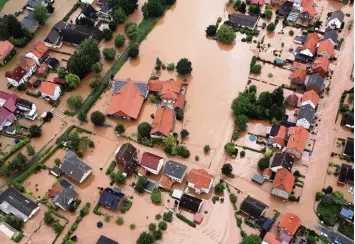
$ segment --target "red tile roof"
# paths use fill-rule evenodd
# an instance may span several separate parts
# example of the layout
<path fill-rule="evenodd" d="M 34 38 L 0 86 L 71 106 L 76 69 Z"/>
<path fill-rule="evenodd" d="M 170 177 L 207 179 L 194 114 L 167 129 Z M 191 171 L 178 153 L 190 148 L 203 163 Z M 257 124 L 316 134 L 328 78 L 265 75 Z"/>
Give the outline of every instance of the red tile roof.
<path fill-rule="evenodd" d="M 141 159 L 140 164 L 140 165 L 153 170 L 157 170 L 159 165 L 159 163 L 162 158 L 162 157 L 159 156 L 148 152 L 144 152 Z"/>
<path fill-rule="evenodd" d="M 57 73 L 49 73 L 46 78 L 46 81 L 53 83 L 55 82 L 53 81 L 57 78 L 59 78 L 59 74 Z"/>
<path fill-rule="evenodd" d="M 42 82 L 40 86 L 40 92 L 43 94 L 50 95 L 54 95 L 56 86 L 55 84 L 48 82 Z"/>
<path fill-rule="evenodd" d="M 177 99 L 174 104 L 174 109 L 178 108 L 180 109 L 184 109 L 185 101 L 185 95 L 180 93 L 177 98 Z"/>
<path fill-rule="evenodd" d="M 179 82 L 175 81 L 171 81 L 167 83 L 164 83 L 161 90 L 161 99 L 164 100 L 169 100 L 176 101 L 178 97 L 178 95 L 181 91 L 181 85 Z"/>
<path fill-rule="evenodd" d="M 310 16 L 314 17 L 316 12 L 316 10 L 313 6 L 313 0 L 303 0 L 301 4 L 302 9 L 301 13 L 307 12 L 311 15 Z"/>
<path fill-rule="evenodd" d="M 288 213 L 286 214 L 280 218 L 279 227 L 283 229 L 287 229 L 287 231 L 293 235 L 294 235 L 301 224 L 301 219 L 296 215 L 292 213 Z"/>
<path fill-rule="evenodd" d="M 264 237 L 263 241 L 268 243 L 269 244 L 281 244 L 281 242 L 280 241 L 276 239 L 276 236 L 269 232 L 268 231 Z"/>
<path fill-rule="evenodd" d="M 152 124 L 151 135 L 158 133 L 160 133 L 165 136 L 168 136 L 172 130 L 174 123 L 174 111 L 169 108 L 165 106 L 163 107 L 159 107 L 157 110 Z"/>
<path fill-rule="evenodd" d="M 331 56 L 334 56 L 334 44 L 329 39 L 327 40 L 321 41 L 319 44 L 319 46 L 317 52 L 318 54 L 325 51 L 326 52 Z"/>
<path fill-rule="evenodd" d="M 291 76 L 291 80 L 295 79 L 299 79 L 300 80 L 304 83 L 304 82 L 306 78 L 306 74 L 307 76 L 306 70 L 299 69 L 295 69 L 292 73 Z"/>
<path fill-rule="evenodd" d="M 14 47 L 9 41 L 5 40 L 6 41 L 0 41 L 0 59 L 4 59 L 10 52 Z"/>
<path fill-rule="evenodd" d="M 203 215 L 200 213 L 196 213 L 194 216 L 194 222 L 200 224 L 201 223 L 203 219 Z"/>
<path fill-rule="evenodd" d="M 31 58 L 27 57 L 22 57 L 21 56 L 19 65 L 27 72 L 29 72 L 35 65 L 36 67 L 36 62 Z"/>
<path fill-rule="evenodd" d="M 3 124 L 6 120 L 12 122 L 12 123 L 14 122 L 16 118 L 14 114 L 3 107 L 0 107 L 0 124 Z"/>
<path fill-rule="evenodd" d="M 56 193 L 60 192 L 64 190 L 64 187 L 59 184 L 55 186 L 54 186 L 51 190 L 48 195 L 48 197 L 53 197 L 57 194 Z"/>
<path fill-rule="evenodd" d="M 166 189 L 171 189 L 171 188 L 173 184 L 173 180 L 172 182 L 171 178 L 164 174 L 161 178 L 159 182 L 159 185 Z"/>
<path fill-rule="evenodd" d="M 272 142 L 275 143 L 280 144 L 278 145 L 284 146 L 285 144 L 285 139 L 287 131 L 287 128 L 285 126 L 281 125 L 278 131 L 278 134 L 276 136 L 272 138 Z"/>
<path fill-rule="evenodd" d="M 302 99 L 302 103 L 307 101 L 311 101 L 316 107 L 319 101 L 319 96 L 314 90 L 310 90 L 306 92 L 303 95 Z"/>
<path fill-rule="evenodd" d="M 262 175 L 264 177 L 269 177 L 269 179 L 272 175 L 273 171 L 272 172 L 271 168 L 267 168 L 263 170 Z"/>
<path fill-rule="evenodd" d="M 307 69 L 307 65 L 303 63 L 295 62 L 294 61 L 293 66 L 294 71 L 295 69 L 299 69 L 306 70 Z"/>
<path fill-rule="evenodd" d="M 29 47 L 29 52 L 33 53 L 38 59 L 41 59 L 43 56 L 49 49 L 43 42 L 37 42 L 37 43 Z"/>
<path fill-rule="evenodd" d="M 290 127 L 288 130 L 288 134 L 289 136 L 287 145 L 287 149 L 289 149 L 296 148 L 299 152 L 303 153 L 305 147 L 307 142 L 308 134 L 309 134 L 307 130 L 303 127 L 301 126 L 297 126 L 299 127 Z"/>
<path fill-rule="evenodd" d="M 317 33 L 309 33 L 305 42 L 303 45 L 302 50 L 304 50 L 309 49 L 312 54 L 314 55 L 316 52 L 316 46 L 320 39 Z"/>
<path fill-rule="evenodd" d="M 16 101 L 18 97 L 14 94 L 10 94 L 2 91 L 0 91 L 0 99 L 5 100 L 4 104 L 1 106 L 7 109 L 10 112 L 14 113 L 16 110 Z"/>
<path fill-rule="evenodd" d="M 112 99 L 110 104 L 107 110 L 107 114 L 111 115 L 115 115 L 137 119 L 142 106 L 144 101 L 144 96 L 139 88 L 132 82 L 128 82 L 120 88 L 116 93 L 112 95 Z"/>
<path fill-rule="evenodd" d="M 151 92 L 157 92 L 161 90 L 163 85 L 164 84 L 169 82 L 169 81 L 153 80 L 149 80 L 148 85 L 148 90 Z"/>
<path fill-rule="evenodd" d="M 262 6 L 264 4 L 264 0 L 252 0 L 252 4 L 258 5 Z"/>
<path fill-rule="evenodd" d="M 193 169 L 189 172 L 187 180 L 190 183 L 194 184 L 194 187 L 198 189 L 204 188 L 208 189 L 214 177 L 207 172 L 206 170 L 202 169 Z"/>
<path fill-rule="evenodd" d="M 283 168 L 277 170 L 275 178 L 273 184 L 273 188 L 277 188 L 280 190 L 285 191 L 290 194 L 292 192 L 293 188 L 292 188 L 295 182 L 295 178 L 287 169 Z"/>
<path fill-rule="evenodd" d="M 27 74 L 26 70 L 25 70 L 20 66 L 19 65 L 17 66 L 11 71 L 9 71 L 5 72 L 5 77 L 8 78 L 12 79 L 18 82 L 19 81 Z"/>
<path fill-rule="evenodd" d="M 138 174 L 144 176 L 147 174 L 147 170 L 145 168 L 141 167 L 140 167 L 138 171 Z"/>
<path fill-rule="evenodd" d="M 323 76 L 325 74 L 329 71 L 329 61 L 327 57 L 321 56 L 322 57 L 317 57 L 312 66 L 313 71 L 316 72 L 321 72 Z"/>

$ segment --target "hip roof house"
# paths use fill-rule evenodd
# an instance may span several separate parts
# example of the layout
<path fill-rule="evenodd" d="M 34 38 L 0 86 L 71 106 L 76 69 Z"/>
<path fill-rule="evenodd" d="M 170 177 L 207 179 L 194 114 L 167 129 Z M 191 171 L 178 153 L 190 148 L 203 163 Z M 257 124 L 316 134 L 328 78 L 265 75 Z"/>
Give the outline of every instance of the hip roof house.
<path fill-rule="evenodd" d="M 180 199 L 179 206 L 179 208 L 185 209 L 190 211 L 191 212 L 195 213 L 200 211 L 201 208 L 203 203 L 203 200 L 199 199 L 189 195 L 185 194 L 183 194 Z"/>
<path fill-rule="evenodd" d="M 228 18 L 229 19 L 228 24 L 235 27 L 239 27 L 248 29 L 252 30 L 255 28 L 260 17 L 258 15 L 254 16 L 242 14 L 235 13 L 229 15 Z"/>
<path fill-rule="evenodd" d="M 240 210 L 245 214 L 254 219 L 258 219 L 259 217 L 263 216 L 265 212 L 269 207 L 263 203 L 256 199 L 250 196 L 247 196 L 247 198 L 245 198 L 240 207 Z"/>
<path fill-rule="evenodd" d="M 0 41 L 0 65 L 5 65 L 16 53 L 16 51 L 13 44 L 6 40 L 4 41 Z"/>
<path fill-rule="evenodd" d="M 293 189 L 293 186 L 295 182 L 295 178 L 292 174 L 291 172 L 284 168 L 282 168 L 277 170 L 276 175 L 273 182 L 272 191 L 271 193 L 274 195 L 284 199 L 288 199 Z"/>
<path fill-rule="evenodd" d="M 308 132 L 304 127 L 300 126 L 296 127 L 290 127 L 288 130 L 288 140 L 286 148 L 286 152 L 290 154 L 292 156 L 298 159 L 302 158 L 303 152 L 306 146 L 308 138 Z"/>
<path fill-rule="evenodd" d="M 74 152 L 68 151 L 65 156 L 65 159 L 60 168 L 64 174 L 76 181 L 78 183 L 82 183 L 92 172 L 92 168 L 79 159 L 77 157 Z"/>
<path fill-rule="evenodd" d="M 158 108 L 155 114 L 154 119 L 152 124 L 152 128 L 150 133 L 152 137 L 162 138 L 168 136 L 171 132 L 173 130 L 174 122 L 175 119 L 173 110 L 167 107 L 168 106 L 164 106 Z"/>
<path fill-rule="evenodd" d="M 194 192 L 198 194 L 204 193 L 208 194 L 210 190 L 212 187 L 214 181 L 214 177 L 207 172 L 206 170 L 202 169 L 192 169 L 189 173 L 187 177 L 188 186 L 196 191 Z"/>
<path fill-rule="evenodd" d="M 344 22 L 344 19 L 345 15 L 341 10 L 337 10 L 332 12 L 328 20 L 329 21 L 327 25 L 328 27 L 333 29 L 337 29 L 341 28 Z"/>
<path fill-rule="evenodd" d="M 174 181 L 180 183 L 183 181 L 186 174 L 187 168 L 188 167 L 184 165 L 173 161 L 169 161 L 165 164 L 164 173 L 164 174 L 171 178 Z"/>
<path fill-rule="evenodd" d="M 143 167 L 148 171 L 156 175 L 158 175 L 160 171 L 164 164 L 164 160 L 163 158 L 159 156 L 148 152 L 144 152 L 141 159 L 140 164 Z"/>
<path fill-rule="evenodd" d="M 306 129 L 308 129 L 310 128 L 312 123 L 315 116 L 315 109 L 309 104 L 308 104 L 301 106 L 301 108 L 300 108 L 296 123 L 296 126 L 302 126 Z"/>
<path fill-rule="evenodd" d="M 138 151 L 132 144 L 128 143 L 123 143 L 116 155 L 116 161 L 119 166 L 120 164 L 124 166 L 124 173 L 129 176 L 130 175 L 134 172 L 135 169 L 138 164 L 138 160 L 137 155 L 138 155 Z"/>

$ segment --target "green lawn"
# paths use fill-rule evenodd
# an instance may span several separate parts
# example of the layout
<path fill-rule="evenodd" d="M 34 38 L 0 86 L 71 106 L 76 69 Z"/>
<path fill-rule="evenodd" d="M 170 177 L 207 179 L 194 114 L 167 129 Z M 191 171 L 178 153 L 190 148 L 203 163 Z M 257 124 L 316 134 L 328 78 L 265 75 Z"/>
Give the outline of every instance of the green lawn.
<path fill-rule="evenodd" d="M 354 239 L 354 225 L 344 221 L 341 221 L 339 226 L 338 231 L 343 234 L 352 239 Z"/>
<path fill-rule="evenodd" d="M 326 201 L 325 199 L 326 197 L 322 199 L 317 208 L 317 214 L 319 218 L 323 221 L 324 221 L 324 224 L 331 226 L 333 226 L 336 222 L 338 218 L 338 214 L 340 210 L 341 206 L 340 205 L 335 203 L 332 201 Z"/>
<path fill-rule="evenodd" d="M 1 11 L 8 0 L 0 0 L 0 11 Z"/>

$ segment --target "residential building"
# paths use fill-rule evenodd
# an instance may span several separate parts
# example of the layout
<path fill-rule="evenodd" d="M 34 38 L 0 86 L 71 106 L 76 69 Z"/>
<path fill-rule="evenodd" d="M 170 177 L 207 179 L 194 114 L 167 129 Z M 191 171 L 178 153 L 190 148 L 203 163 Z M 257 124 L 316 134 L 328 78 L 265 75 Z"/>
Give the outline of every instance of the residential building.
<path fill-rule="evenodd" d="M 70 208 L 75 202 L 78 198 L 78 195 L 74 189 L 73 185 L 66 181 L 67 180 L 62 179 L 59 185 L 61 187 L 57 187 L 57 189 L 54 189 L 55 191 L 52 201 L 55 205 L 66 211 L 70 210 Z M 49 195 L 53 195 L 53 192 L 52 194 Z"/>
<path fill-rule="evenodd" d="M 332 29 L 340 29 L 342 26 L 344 22 L 344 19 L 345 15 L 341 10 L 337 10 L 332 12 L 328 20 L 328 22 L 327 26 Z"/>
<path fill-rule="evenodd" d="M 254 219 L 257 219 L 264 215 L 265 212 L 269 207 L 265 204 L 254 198 L 250 196 L 247 196 L 247 198 L 245 198 L 241 204 L 240 209 L 243 213 Z"/>
<path fill-rule="evenodd" d="M 161 178 L 160 179 L 159 183 L 159 187 L 164 188 L 162 189 L 170 190 L 174 183 L 172 179 L 168 176 L 164 174 L 163 174 Z"/>
<path fill-rule="evenodd" d="M 6 110 L 14 115 L 19 115 L 17 114 L 23 115 L 28 119 L 33 120 L 37 117 L 37 113 L 36 106 L 35 104 L 27 100 L 20 98 L 16 95 L 15 94 L 11 94 L 1 91 L 0 92 L 0 107 L 6 109 Z"/>
<path fill-rule="evenodd" d="M 334 30 L 328 27 L 327 27 L 324 34 L 323 39 L 324 40 L 330 40 L 334 45 L 335 46 L 337 45 L 338 39 L 338 35 L 337 31 Z"/>
<path fill-rule="evenodd" d="M 228 22 L 231 26 L 235 27 L 239 27 L 251 30 L 254 30 L 257 24 L 260 17 L 257 15 L 254 16 L 242 14 L 234 13 L 235 14 L 230 14 L 228 17 L 229 21 Z"/>
<path fill-rule="evenodd" d="M 298 159 L 302 158 L 303 153 L 307 143 L 308 136 L 308 132 L 304 127 L 300 126 L 298 127 L 290 127 L 288 130 L 288 140 L 286 148 L 286 152 L 292 156 Z"/>
<path fill-rule="evenodd" d="M 105 236 L 101 235 L 99 239 L 97 240 L 96 244 L 118 244 L 118 242 L 111 239 Z M 85 1 L 92 1 L 94 0 L 83 0 Z M 80 0 L 82 1 L 84 1 L 82 0 Z"/>
<path fill-rule="evenodd" d="M 326 76 L 329 70 L 329 62 L 328 58 L 324 56 L 319 56 L 321 57 L 317 57 L 315 61 L 314 61 L 312 65 L 312 69 L 313 73 L 318 73 L 324 77 Z"/>
<path fill-rule="evenodd" d="M 278 170 L 283 168 L 289 170 L 287 171 L 291 172 L 293 165 L 294 161 L 294 157 L 285 152 L 281 153 L 277 153 L 273 155 L 270 159 L 270 168 L 273 172 L 277 172 Z"/>
<path fill-rule="evenodd" d="M 65 159 L 60 168 L 64 174 L 71 178 L 78 183 L 82 183 L 92 172 L 92 168 L 79 159 L 73 152 L 69 151 L 65 154 Z"/>
<path fill-rule="evenodd" d="M 46 63 L 42 63 L 38 68 L 36 72 L 36 75 L 39 76 L 46 76 L 47 73 L 49 68 L 47 64 Z M 33 77 L 35 80 L 34 82 L 37 81 L 37 78 L 33 76 L 32 78 L 31 76 L 31 80 Z M 33 85 L 35 83 L 32 83 L 32 84 Z"/>
<path fill-rule="evenodd" d="M 7 40 L 3 41 L 0 41 L 0 65 L 4 65 L 10 61 L 12 57 L 16 54 L 16 51 L 12 43 L 11 43 Z"/>
<path fill-rule="evenodd" d="M 95 26 L 98 20 L 98 11 L 95 9 L 94 9 L 92 5 L 87 5 L 87 7 L 82 10 L 82 11 L 76 19 L 76 25 L 88 25 Z"/>
<path fill-rule="evenodd" d="M 123 165 L 124 167 L 124 173 L 129 176 L 133 173 L 135 169 L 138 164 L 138 156 L 137 158 L 138 152 L 137 150 L 132 144 L 128 143 L 123 143 L 116 155 L 116 161 L 118 165 Z"/>
<path fill-rule="evenodd" d="M 318 104 L 319 99 L 319 95 L 314 91 L 312 90 L 308 90 L 310 91 L 305 92 L 302 97 L 301 102 L 301 106 L 307 105 L 307 104 L 311 105 L 315 110 Z"/>
<path fill-rule="evenodd" d="M 111 101 L 106 112 L 107 115 L 118 118 L 130 120 L 138 118 L 140 111 L 144 101 L 147 96 L 148 92 L 147 85 L 144 83 L 137 83 L 129 81 L 114 81 L 114 89 Z"/>
<path fill-rule="evenodd" d="M 207 170 L 201 169 L 192 169 L 189 173 L 187 177 L 188 187 L 194 189 L 196 194 L 199 194 L 204 193 L 208 194 L 213 185 L 214 179 L 215 178 L 206 171 Z"/>
<path fill-rule="evenodd" d="M 32 45 L 28 48 L 29 52 L 26 55 L 26 57 L 32 58 L 36 63 L 39 67 L 43 61 L 44 62 L 50 55 L 49 48 L 42 42 L 40 41 Z"/>
<path fill-rule="evenodd" d="M 293 107 L 297 107 L 299 99 L 299 97 L 294 93 L 292 94 L 290 94 L 286 99 L 287 106 L 288 105 Z"/>
<path fill-rule="evenodd" d="M 18 235 L 19 231 L 14 228 L 5 222 L 1 221 L 0 222 L 0 232 L 2 232 L 2 234 L 6 236 L 10 239 L 13 240 L 14 237 Z"/>
<path fill-rule="evenodd" d="M 288 17 L 291 12 L 293 6 L 293 2 L 290 1 L 286 1 L 282 3 L 278 12 L 278 16 L 279 16 L 285 19 Z"/>
<path fill-rule="evenodd" d="M 35 6 L 40 5 L 44 7 L 47 7 L 48 5 L 47 1 L 45 0 L 29 0 L 26 6 L 27 9 L 33 11 L 34 11 Z"/>
<path fill-rule="evenodd" d="M 28 219 L 29 219 L 38 211 L 40 207 L 39 203 L 36 203 L 19 192 L 13 188 L 12 187 L 8 187 L 7 189 L 0 194 L 0 209 L 3 213 L 7 214 L 11 214 L 17 217 L 26 223 Z"/>
<path fill-rule="evenodd" d="M 318 95 L 322 93 L 324 90 L 324 77 L 317 73 L 310 75 L 307 81 L 306 88 L 307 91 L 311 91 L 311 90 L 315 91 Z"/>
<path fill-rule="evenodd" d="M 272 145 L 274 147 L 281 149 L 285 146 L 286 135 L 287 133 L 287 129 L 285 126 L 277 124 L 273 125 L 272 126 L 269 135 L 268 140 L 268 144 Z"/>
<path fill-rule="evenodd" d="M 55 101 L 59 98 L 61 93 L 61 89 L 60 86 L 49 82 L 42 82 L 40 86 L 41 97 L 47 100 L 51 100 Z"/>
<path fill-rule="evenodd" d="M 317 33 L 309 33 L 306 40 L 301 49 L 300 53 L 308 57 L 313 57 L 316 53 L 316 49 L 317 43 L 318 43 L 320 39 Z M 307 1 L 308 0 L 304 0 L 303 2 Z M 309 0 L 311 1 L 313 0 Z"/>
<path fill-rule="evenodd" d="M 289 170 L 285 168 L 282 168 L 277 170 L 276 175 L 274 179 L 271 193 L 274 195 L 284 199 L 288 200 L 289 196 L 290 196 L 293 189 L 293 186 L 295 182 L 295 178 Z"/>
<path fill-rule="evenodd" d="M 144 152 L 141 159 L 140 164 L 143 167 L 149 172 L 153 174 L 158 175 L 160 171 L 164 164 L 164 160 L 163 158 L 159 156 L 148 152 Z"/>
<path fill-rule="evenodd" d="M 301 225 L 301 219 L 296 215 L 292 213 L 288 213 L 286 214 L 280 218 L 278 226 L 279 236 L 279 240 L 282 241 L 286 241 L 288 244 L 292 238 L 296 233 L 298 229 Z"/>
<path fill-rule="evenodd" d="M 313 5 L 313 0 L 302 0 L 301 6 L 300 9 L 300 16 L 299 16 L 302 21 L 308 21 L 312 20 L 315 16 L 316 14 L 316 10 L 314 6 Z"/>
<path fill-rule="evenodd" d="M 348 112 L 344 114 L 343 115 L 342 123 L 341 124 L 346 127 L 352 129 L 354 129 L 354 116 L 353 112 Z"/>
<path fill-rule="evenodd" d="M 354 223 L 354 209 L 352 208 L 346 207 L 342 207 L 340 211 L 339 216 L 346 221 L 352 224 Z"/>
<path fill-rule="evenodd" d="M 23 18 L 21 22 L 22 26 L 27 29 L 30 33 L 34 33 L 39 27 L 39 24 L 37 20 L 36 20 L 34 16 L 34 12 L 29 12 L 28 15 Z"/>
<path fill-rule="evenodd" d="M 354 158 L 354 138 L 352 138 L 348 137 L 345 141 L 343 153 L 343 155 L 350 158 Z"/>
<path fill-rule="evenodd" d="M 185 106 L 185 95 L 181 93 L 179 94 L 178 94 L 177 98 L 174 103 L 174 110 L 176 111 L 180 109 L 183 110 Z"/>
<path fill-rule="evenodd" d="M 121 208 L 122 206 L 123 201 L 125 198 L 125 194 L 124 194 L 119 190 L 121 189 L 116 188 L 110 189 L 112 188 L 105 188 L 101 193 L 100 195 L 99 202 L 100 205 L 113 210 L 117 210 Z"/>
<path fill-rule="evenodd" d="M 97 3 L 97 4 L 99 7 L 98 11 L 98 15 L 102 18 L 106 19 L 110 19 L 111 18 L 110 15 L 112 10 L 110 6 L 109 5 L 106 0 L 98 0 Z"/>
<path fill-rule="evenodd" d="M 302 126 L 306 129 L 308 129 L 310 128 L 312 123 L 315 116 L 315 109 L 310 104 L 306 104 L 306 105 L 301 106 L 300 110 L 299 110 L 297 119 L 296 124 L 296 126 Z"/>
<path fill-rule="evenodd" d="M 52 29 L 43 42 L 49 47 L 56 48 L 60 48 L 63 43 L 76 46 L 82 43 L 85 39 L 92 38 L 98 41 L 102 39 L 103 35 L 102 31 L 95 27 L 86 25 L 76 25 L 61 21 L 54 25 Z"/>
<path fill-rule="evenodd" d="M 164 174 L 171 178 L 173 182 L 183 183 L 182 182 L 185 177 L 187 169 L 187 166 L 184 165 L 170 160 L 167 162 L 166 162 L 164 170 Z"/>
<path fill-rule="evenodd" d="M 267 232 L 261 244 L 281 244 L 281 242 L 276 238 L 277 237 L 270 232 Z"/>
<path fill-rule="evenodd" d="M 263 6 L 264 2 L 264 0 L 252 0 L 252 2 L 251 0 L 252 4 L 256 5 Z"/>
<path fill-rule="evenodd" d="M 199 212 L 203 204 L 203 200 L 199 199 L 189 195 L 185 194 L 183 194 L 179 202 L 179 208 L 185 209 L 189 211 L 194 213 Z"/>
<path fill-rule="evenodd" d="M 35 61 L 33 59 L 26 57 L 21 57 L 20 62 L 12 71 L 9 71 L 5 72 L 5 76 L 10 84 L 16 87 L 17 87 L 21 84 L 23 84 L 29 80 L 29 79 L 36 70 L 37 68 Z"/>
<path fill-rule="evenodd" d="M 150 133 L 152 138 L 164 138 L 169 135 L 172 131 L 173 130 L 174 122 L 175 119 L 173 110 L 166 106 L 163 106 L 158 108 L 155 114 L 154 119 L 152 124 L 152 128 Z"/>
<path fill-rule="evenodd" d="M 322 40 L 318 45 L 318 47 L 317 52 L 318 56 L 324 56 L 329 59 L 333 57 L 334 57 L 334 45 L 332 41 L 330 40 Z"/>
<path fill-rule="evenodd" d="M 182 91 L 182 87 L 181 83 L 178 82 L 173 80 L 162 81 L 158 80 L 150 80 L 148 84 L 148 90 L 151 92 L 155 93 L 159 96 L 162 101 L 162 105 L 168 106 L 169 108 L 177 110 L 178 109 L 184 109 L 185 99 L 185 95 L 181 93 Z"/>
<path fill-rule="evenodd" d="M 51 72 L 53 73 L 49 73 L 46 78 L 46 81 L 51 83 L 56 84 L 63 86 L 66 84 L 64 79 L 59 78 L 59 74 L 57 73 Z"/>
<path fill-rule="evenodd" d="M 339 185 L 352 184 L 354 183 L 354 170 L 352 166 L 351 165 L 343 164 L 342 163 L 338 177 L 338 181 L 337 182 Z"/>
<path fill-rule="evenodd" d="M 301 85 L 305 83 L 306 78 L 307 74 L 306 70 L 300 69 L 294 69 L 290 77 L 290 80 L 292 84 L 296 84 L 297 85 L 301 84 Z"/>
<path fill-rule="evenodd" d="M 8 127 L 9 127 L 15 122 L 16 118 L 14 114 L 5 109 L 6 108 L 1 107 L 0 110 L 0 132 Z"/>

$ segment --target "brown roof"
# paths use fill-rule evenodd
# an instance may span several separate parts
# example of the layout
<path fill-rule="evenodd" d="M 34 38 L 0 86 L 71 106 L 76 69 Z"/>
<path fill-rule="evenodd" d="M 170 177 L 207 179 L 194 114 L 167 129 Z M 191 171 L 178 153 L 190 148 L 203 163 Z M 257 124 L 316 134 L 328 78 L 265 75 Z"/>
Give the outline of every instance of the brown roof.
<path fill-rule="evenodd" d="M 147 174 L 147 170 L 145 168 L 141 167 L 140 167 L 138 171 L 138 174 L 145 176 Z"/>
<path fill-rule="evenodd" d="M 334 44 L 329 39 L 327 40 L 321 41 L 319 44 L 319 46 L 317 52 L 320 53 L 324 51 L 328 53 L 331 56 L 335 55 L 334 54 Z"/>
<path fill-rule="evenodd" d="M 181 85 L 179 82 L 175 81 L 169 81 L 171 82 L 164 83 L 161 90 L 161 99 L 168 100 L 176 101 L 181 90 Z"/>
<path fill-rule="evenodd" d="M 171 188 L 173 184 L 173 180 L 172 182 L 171 178 L 164 174 L 161 178 L 159 184 L 161 186 L 166 189 L 171 189 Z"/>
<path fill-rule="evenodd" d="M 296 79 L 298 79 L 304 82 L 306 78 L 307 72 L 306 74 L 306 70 L 299 69 L 295 69 L 292 73 L 291 76 L 291 80 Z"/>
<path fill-rule="evenodd" d="M 158 168 L 159 163 L 162 158 L 162 157 L 159 156 L 148 152 L 144 152 L 141 159 L 140 164 L 140 165 L 153 170 L 157 170 Z"/>
<path fill-rule="evenodd" d="M 38 77 L 34 76 L 32 76 L 27 82 L 31 84 L 32 86 L 38 79 Z"/>
<path fill-rule="evenodd" d="M 269 177 L 269 179 L 272 175 L 273 171 L 272 172 L 271 168 L 267 168 L 263 170 L 262 175 L 264 177 Z"/>
<path fill-rule="evenodd" d="M 0 59 L 4 59 L 14 47 L 15 46 L 8 41 L 6 40 L 4 41 L 0 41 Z"/>
<path fill-rule="evenodd" d="M 29 51 L 35 55 L 38 59 L 41 59 L 43 56 L 49 49 L 43 42 L 37 42 L 37 43 L 29 47 Z"/>
<path fill-rule="evenodd" d="M 280 190 L 285 191 L 290 194 L 292 192 L 295 179 L 295 178 L 287 169 L 283 168 L 277 170 L 275 178 L 273 184 L 273 188 L 277 188 Z"/>
<path fill-rule="evenodd" d="M 322 57 L 317 57 L 317 58 L 314 62 L 312 66 L 312 68 L 313 70 L 318 72 L 321 71 L 325 73 L 327 73 L 329 68 L 329 61 L 327 57 L 321 56 Z"/>
<path fill-rule="evenodd" d="M 53 95 L 54 95 L 56 86 L 55 84 L 48 82 L 42 82 L 40 86 L 40 91 L 42 94 Z"/>
<path fill-rule="evenodd" d="M 53 197 L 57 194 L 56 193 L 60 192 L 64 190 L 64 187 L 62 185 L 58 184 L 59 185 L 54 186 L 51 190 L 48 195 L 48 197 Z"/>
<path fill-rule="evenodd" d="M 300 152 L 302 153 L 303 152 L 307 142 L 308 134 L 309 134 L 307 130 L 303 127 L 301 126 L 297 126 L 299 127 L 290 127 L 288 130 L 288 134 L 289 136 L 287 145 L 287 149 L 290 149 L 295 148 Z"/>
<path fill-rule="evenodd" d="M 212 180 L 213 180 L 213 176 L 209 174 L 208 173 L 206 170 L 202 169 L 193 169 L 189 172 L 187 180 L 189 183 L 193 183 L 195 188 L 199 189 L 203 188 L 207 188 L 208 189 L 210 185 Z"/>
<path fill-rule="evenodd" d="M 292 93 L 294 94 L 290 94 L 287 98 L 286 101 L 288 105 L 292 106 L 296 106 L 298 103 L 299 98 L 296 94 Z"/>
<path fill-rule="evenodd" d="M 185 95 L 180 93 L 180 95 L 179 93 L 177 99 L 174 104 L 174 108 L 184 109 L 185 101 Z"/>
<path fill-rule="evenodd" d="M 19 66 L 17 66 L 11 71 L 9 71 L 5 72 L 5 77 L 18 81 L 19 81 L 24 77 L 27 72 L 22 67 L 18 65 Z"/>
<path fill-rule="evenodd" d="M 110 104 L 107 110 L 107 114 L 111 115 L 115 115 L 137 119 L 141 108 L 143 104 L 144 100 L 144 96 L 139 88 L 132 82 L 128 82 L 120 88 L 116 93 L 112 95 L 112 99 Z"/>
<path fill-rule="evenodd" d="M 53 83 L 54 83 L 54 79 L 57 78 L 59 78 L 59 74 L 57 73 L 49 73 L 46 78 L 46 81 Z"/>
<path fill-rule="evenodd" d="M 294 235 L 299 227 L 300 227 L 301 223 L 301 219 L 296 215 L 292 213 L 287 213 L 286 215 L 282 216 L 279 223 L 279 227 L 284 229 L 288 229 L 286 230 L 293 235 Z"/>
<path fill-rule="evenodd" d="M 269 232 L 268 231 L 264 237 L 263 241 L 268 243 L 269 244 L 281 244 L 281 242 L 280 241 L 276 239 L 276 236 Z"/>
<path fill-rule="evenodd" d="M 287 128 L 285 126 L 281 125 L 278 131 L 278 133 L 273 139 L 272 137 L 272 142 L 275 143 L 280 144 L 278 145 L 284 146 L 285 144 L 285 139 L 287 131 Z"/>
<path fill-rule="evenodd" d="M 306 92 L 303 95 L 302 99 L 302 103 L 307 101 L 311 101 L 316 107 L 317 105 L 319 100 L 319 96 L 314 90 L 310 90 Z"/>
<path fill-rule="evenodd" d="M 27 72 L 29 72 L 29 70 L 35 66 L 36 66 L 36 65 L 35 61 L 31 58 L 27 57 L 22 57 L 21 56 L 19 65 Z"/>
<path fill-rule="evenodd" d="M 38 67 L 37 72 L 38 74 L 42 74 L 46 73 L 48 69 L 48 65 L 45 63 L 43 63 Z"/>
<path fill-rule="evenodd" d="M 316 12 L 316 10 L 313 6 L 313 0 L 303 0 L 301 4 L 302 9 L 301 13 L 307 12 L 311 15 L 310 16 L 314 17 Z"/>
<path fill-rule="evenodd" d="M 303 45 L 302 50 L 304 50 L 309 49 L 313 55 L 316 53 L 316 46 L 320 39 L 317 33 L 309 33 L 305 42 Z"/>
<path fill-rule="evenodd" d="M 159 107 L 157 110 L 152 124 L 151 135 L 158 133 L 160 133 L 165 136 L 168 136 L 172 130 L 174 123 L 174 111 L 169 108 L 165 106 L 163 107 Z"/>
<path fill-rule="evenodd" d="M 161 90 L 163 85 L 164 84 L 169 82 L 169 81 L 153 80 L 149 80 L 148 85 L 148 90 L 151 92 L 157 92 Z"/>

